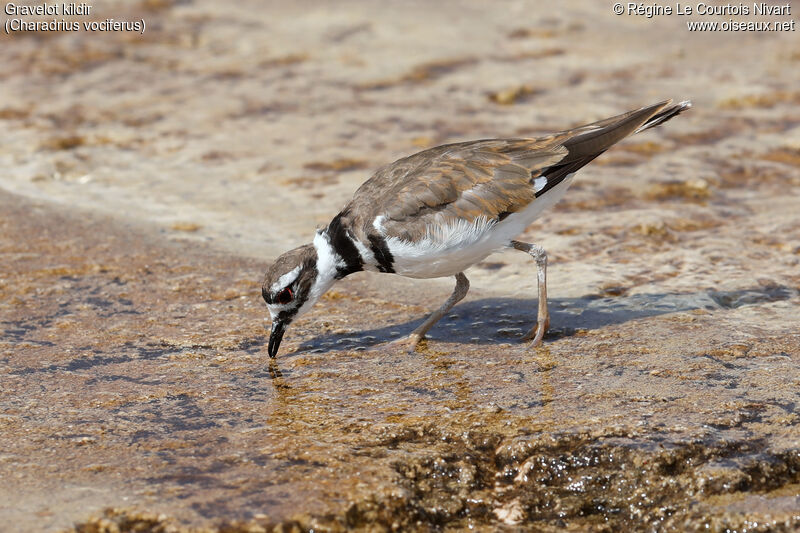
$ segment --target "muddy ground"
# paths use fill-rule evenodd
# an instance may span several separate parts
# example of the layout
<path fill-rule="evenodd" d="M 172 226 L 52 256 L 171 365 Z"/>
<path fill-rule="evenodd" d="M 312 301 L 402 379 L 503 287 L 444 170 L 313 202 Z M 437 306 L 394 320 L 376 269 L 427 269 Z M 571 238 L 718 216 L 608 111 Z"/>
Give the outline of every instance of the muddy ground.
<path fill-rule="evenodd" d="M 800 527 L 800 331 L 800 105 L 798 33 L 687 33 L 683 19 L 618 16 L 599 3 L 575 2 L 554 12 L 526 2 L 407 4 L 237 3 L 147 1 L 138 3 L 97 2 L 93 18 L 147 19 L 145 35 L 80 33 L 2 35 L 4 66 L 0 78 L 0 518 L 16 530 L 215 529 L 438 529 L 791 531 Z M 425 349 L 409 355 L 387 344 L 415 327 L 451 290 L 452 280 L 418 281 L 361 273 L 344 280 L 288 332 L 278 360 L 268 360 L 260 277 L 277 253 L 307 241 L 376 167 L 426 146 L 478 137 L 536 135 L 601 118 L 668 97 L 693 99 L 694 109 L 655 131 L 628 140 L 583 170 L 564 200 L 523 235 L 549 250 L 552 327 L 542 349 L 531 350 L 517 340 L 535 320 L 535 271 L 525 254 L 499 253 L 468 271 L 472 292 L 431 334 Z"/>

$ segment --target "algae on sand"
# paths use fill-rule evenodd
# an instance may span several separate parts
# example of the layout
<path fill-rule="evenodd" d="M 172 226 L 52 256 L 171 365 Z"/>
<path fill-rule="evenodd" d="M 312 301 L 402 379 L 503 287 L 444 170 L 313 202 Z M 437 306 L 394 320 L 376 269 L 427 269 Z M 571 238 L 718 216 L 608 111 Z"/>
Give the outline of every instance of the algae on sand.
<path fill-rule="evenodd" d="M 798 59 L 794 34 L 682 33 L 676 18 L 617 17 L 601 3 L 573 2 L 546 11 L 531 2 L 427 5 L 425 17 L 406 5 L 347 2 L 339 4 L 238 2 L 235 9 L 209 0 L 96 4 L 97 16 L 148 20 L 145 35 L 66 33 L 4 35 L 0 114 L 0 188 L 0 222 L 0 518 L 22 530 L 77 528 L 89 531 L 181 528 L 414 529 L 518 528 L 534 530 L 789 530 L 798 528 L 798 435 L 800 239 L 797 91 L 792 90 Z M 624 143 L 581 171 L 565 199 L 522 236 L 548 249 L 552 328 L 542 350 L 526 351 L 516 340 L 535 320 L 535 270 L 524 254 L 499 254 L 470 270 L 471 294 L 432 330 L 426 351 L 407 355 L 387 347 L 387 341 L 410 331 L 452 288 L 451 280 L 414 281 L 363 273 L 347 279 L 286 335 L 286 353 L 272 363 L 264 351 L 266 315 L 257 284 L 268 261 L 308 239 L 317 225 L 326 223 L 373 169 L 433 144 L 488 137 L 537 136 L 667 98 L 692 98 L 695 108 L 665 126 Z"/>

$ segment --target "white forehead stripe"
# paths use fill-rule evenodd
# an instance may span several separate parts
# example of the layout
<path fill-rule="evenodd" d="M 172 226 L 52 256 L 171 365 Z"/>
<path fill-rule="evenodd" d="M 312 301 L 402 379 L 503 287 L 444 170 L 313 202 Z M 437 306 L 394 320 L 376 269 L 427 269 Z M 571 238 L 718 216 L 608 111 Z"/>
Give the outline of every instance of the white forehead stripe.
<path fill-rule="evenodd" d="M 301 266 L 297 266 L 292 270 L 282 275 L 276 282 L 271 285 L 271 291 L 274 292 L 282 288 L 287 286 L 292 283 L 296 280 L 301 270 Z"/>

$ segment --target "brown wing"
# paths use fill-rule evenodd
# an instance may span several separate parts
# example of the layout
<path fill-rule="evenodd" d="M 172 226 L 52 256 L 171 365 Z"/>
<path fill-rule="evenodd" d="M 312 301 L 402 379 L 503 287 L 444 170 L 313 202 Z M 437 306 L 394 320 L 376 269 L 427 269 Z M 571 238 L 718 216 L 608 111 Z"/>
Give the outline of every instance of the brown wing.
<path fill-rule="evenodd" d="M 535 147 L 535 141 L 526 139 L 514 140 L 487 140 L 443 146 L 422 152 L 400 160 L 380 170 L 355 193 L 349 211 L 365 215 L 362 221 L 354 221 L 353 228 L 363 227 L 366 232 L 374 231 L 369 226 L 376 216 L 383 216 L 383 227 L 386 234 L 400 238 L 411 239 L 424 233 L 432 218 L 440 214 L 447 219 L 455 218 L 473 221 L 482 215 L 491 219 L 523 209 L 536 198 L 530 181 L 532 169 L 556 164 L 567 154 L 567 150 L 559 145 L 552 148 Z"/>
<path fill-rule="evenodd" d="M 636 131 L 648 127 L 651 120 L 660 123 L 684 109 L 667 101 L 574 129 L 535 139 L 500 139 L 476 141 L 439 146 L 399 160 L 379 170 L 359 188 L 342 214 L 347 224 L 361 239 L 373 233 L 372 222 L 377 216 L 383 216 L 382 225 L 387 236 L 410 239 L 424 235 L 434 217 L 474 221 L 480 216 L 500 220 L 507 215 L 521 210 L 573 172 L 585 165 L 614 144 Z M 532 181 L 541 176 L 548 178 L 545 186 L 536 193 Z"/>

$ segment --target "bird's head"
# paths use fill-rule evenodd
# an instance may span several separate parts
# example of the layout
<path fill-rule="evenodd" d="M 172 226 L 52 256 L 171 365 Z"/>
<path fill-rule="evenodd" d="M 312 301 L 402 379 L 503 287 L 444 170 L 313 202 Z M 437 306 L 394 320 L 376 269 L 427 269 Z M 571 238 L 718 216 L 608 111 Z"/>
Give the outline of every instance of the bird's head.
<path fill-rule="evenodd" d="M 317 253 L 313 245 L 308 244 L 289 251 L 279 257 L 267 270 L 262 286 L 262 294 L 270 314 L 272 322 L 268 351 L 270 357 L 275 358 L 286 329 L 293 320 L 311 308 L 328 287 L 323 286 L 327 280 L 321 280 L 318 275 L 317 262 Z"/>

